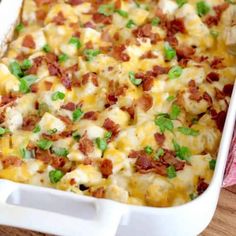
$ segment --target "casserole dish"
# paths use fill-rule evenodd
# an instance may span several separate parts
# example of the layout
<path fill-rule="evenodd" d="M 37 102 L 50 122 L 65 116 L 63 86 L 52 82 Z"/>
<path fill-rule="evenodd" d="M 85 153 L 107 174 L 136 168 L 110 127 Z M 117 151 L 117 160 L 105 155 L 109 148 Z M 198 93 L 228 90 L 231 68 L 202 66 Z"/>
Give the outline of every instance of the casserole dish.
<path fill-rule="evenodd" d="M 22 184 L 18 184 L 5 180 L 1 180 L 0 188 L 1 194 L 1 203 L 0 207 L 1 211 L 0 222 L 2 224 L 17 226 L 60 235 L 143 235 L 148 229 L 150 235 L 195 235 L 202 231 L 210 221 L 215 209 L 219 193 L 232 132 L 235 119 L 235 112 L 233 109 L 235 101 L 235 90 L 232 97 L 218 154 L 218 158 L 216 168 L 210 185 L 204 193 L 192 202 L 179 206 L 158 208 L 135 206 L 131 206 L 102 199 L 96 199 L 74 195 L 49 189 L 38 187 L 34 187 Z M 57 24 L 61 24 L 61 16 L 59 11 L 59 17 L 53 18 Z M 25 45 L 34 48 L 34 44 L 31 37 L 29 45 Z M 50 51 L 47 46 L 43 51 Z M 143 34 L 138 31 L 138 35 Z M 146 34 L 150 35 L 150 32 Z M 13 128 L 9 126 L 9 129 Z"/>

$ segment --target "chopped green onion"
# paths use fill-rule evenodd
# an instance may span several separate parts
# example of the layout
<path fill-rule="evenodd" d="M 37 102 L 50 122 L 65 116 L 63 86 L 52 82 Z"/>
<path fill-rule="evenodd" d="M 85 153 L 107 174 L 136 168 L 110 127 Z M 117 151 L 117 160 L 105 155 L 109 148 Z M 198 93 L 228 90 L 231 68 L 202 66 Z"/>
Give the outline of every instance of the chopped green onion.
<path fill-rule="evenodd" d="M 37 144 L 38 147 L 43 150 L 47 150 L 50 149 L 50 148 L 53 144 L 53 142 L 49 140 L 45 139 L 42 139 L 38 141 Z"/>
<path fill-rule="evenodd" d="M 102 52 L 98 49 L 85 49 L 83 53 L 84 53 L 84 57 L 85 56 L 87 61 L 92 61 L 94 58 L 95 57 L 101 53 Z"/>
<path fill-rule="evenodd" d="M 135 77 L 135 73 L 133 72 L 129 72 L 129 78 L 132 83 L 137 86 L 141 84 L 142 83 L 142 79 L 136 79 Z"/>
<path fill-rule="evenodd" d="M 164 51 L 165 59 L 169 61 L 173 59 L 176 55 L 176 53 L 175 49 L 172 48 L 168 42 L 167 41 L 164 45 Z"/>
<path fill-rule="evenodd" d="M 160 130 L 162 133 L 166 131 L 165 130 L 173 131 L 174 126 L 170 118 L 163 116 L 156 116 L 155 120 L 155 124 L 158 126 L 159 126 Z"/>
<path fill-rule="evenodd" d="M 212 37 L 216 39 L 219 35 L 219 32 L 214 30 L 210 30 L 210 33 Z"/>
<path fill-rule="evenodd" d="M 52 170 L 49 172 L 49 176 L 50 182 L 54 184 L 60 181 L 61 179 L 64 175 L 64 173 L 60 170 L 59 170 L 55 169 L 57 170 Z"/>
<path fill-rule="evenodd" d="M 66 157 L 69 153 L 69 151 L 65 148 L 63 148 L 53 147 L 52 150 L 57 156 L 61 156 Z"/>
<path fill-rule="evenodd" d="M 164 150 L 161 148 L 159 148 L 154 155 L 154 160 L 159 160 L 161 156 L 165 155 L 164 154 Z"/>
<path fill-rule="evenodd" d="M 82 108 L 78 108 L 74 111 L 73 111 L 72 115 L 72 119 L 74 122 L 78 120 L 82 117 L 83 113 L 84 112 L 80 109 Z"/>
<path fill-rule="evenodd" d="M 60 54 L 58 58 L 59 63 L 61 63 L 67 61 L 69 58 L 67 54 L 63 53 L 64 54 Z"/>
<path fill-rule="evenodd" d="M 168 178 L 175 178 L 176 176 L 176 171 L 174 166 L 172 165 L 170 166 L 166 169 Z"/>
<path fill-rule="evenodd" d="M 39 116 L 43 116 L 44 114 L 45 113 L 50 111 L 49 106 L 44 102 L 42 103 L 40 103 L 39 106 L 38 110 Z"/>
<path fill-rule="evenodd" d="M 216 161 L 217 160 L 213 159 L 209 161 L 209 167 L 212 171 L 213 170 L 215 169 Z"/>
<path fill-rule="evenodd" d="M 6 133 L 6 129 L 1 127 L 0 128 L 0 136 L 1 136 Z"/>
<path fill-rule="evenodd" d="M 210 6 L 204 1 L 199 1 L 199 3 L 198 1 L 196 5 L 197 9 L 197 13 L 200 17 L 206 15 L 210 10 Z"/>
<path fill-rule="evenodd" d="M 136 7 L 140 8 L 141 5 L 140 4 L 138 1 L 134 0 L 134 2 L 136 6 Z"/>
<path fill-rule="evenodd" d="M 175 98 L 175 96 L 170 95 L 169 97 L 168 95 L 167 101 L 170 102 L 174 100 Z"/>
<path fill-rule="evenodd" d="M 154 17 L 156 18 L 153 18 L 151 22 L 152 26 L 157 26 L 160 22 L 160 18 L 158 17 Z"/>
<path fill-rule="evenodd" d="M 180 8 L 185 4 L 187 3 L 187 0 L 176 0 L 176 4 L 177 3 L 179 8 Z"/>
<path fill-rule="evenodd" d="M 125 11 L 120 9 L 118 9 L 114 11 L 119 14 L 121 16 L 125 18 L 129 17 L 128 16 L 128 12 Z"/>
<path fill-rule="evenodd" d="M 192 200 L 196 199 L 198 195 L 195 193 L 191 193 L 190 195 L 189 193 L 189 198 Z"/>
<path fill-rule="evenodd" d="M 49 53 L 51 50 L 50 46 L 47 44 L 45 44 L 42 49 L 43 49 L 44 52 Z"/>
<path fill-rule="evenodd" d="M 28 59 L 26 59 L 22 62 L 21 67 L 23 70 L 26 70 L 32 67 L 32 62 Z"/>
<path fill-rule="evenodd" d="M 173 67 L 169 70 L 168 75 L 169 79 L 175 79 L 181 76 L 182 72 L 182 68 L 179 66 L 175 66 Z"/>
<path fill-rule="evenodd" d="M 184 146 L 180 146 L 175 140 L 171 141 L 173 142 L 174 150 L 175 148 L 176 156 L 178 157 L 182 160 L 184 160 L 188 161 L 191 154 L 189 148 Z"/>
<path fill-rule="evenodd" d="M 131 19 L 127 22 L 126 27 L 130 29 L 132 28 L 136 25 L 134 21 Z"/>
<path fill-rule="evenodd" d="M 23 23 L 19 23 L 16 27 L 16 31 L 19 33 L 20 32 L 24 29 L 24 24 Z"/>
<path fill-rule="evenodd" d="M 41 131 L 41 127 L 38 125 L 37 124 L 33 130 L 33 133 L 37 133 Z"/>
<path fill-rule="evenodd" d="M 71 37 L 70 41 L 69 39 L 69 44 L 70 44 L 74 45 L 77 49 L 81 48 L 82 45 L 79 39 L 80 38 L 75 37 Z"/>
<path fill-rule="evenodd" d="M 181 111 L 179 106 L 175 104 L 173 104 L 171 108 L 170 117 L 170 119 L 174 120 L 177 119 Z"/>
<path fill-rule="evenodd" d="M 114 13 L 115 7 L 114 9 L 114 4 L 102 4 L 104 5 L 100 5 L 98 9 L 98 13 L 102 14 L 106 16 L 110 16 Z"/>
<path fill-rule="evenodd" d="M 177 129 L 180 133 L 191 136 L 198 136 L 199 135 L 199 131 L 197 130 L 192 129 L 187 127 L 178 127 L 178 129 Z"/>
<path fill-rule="evenodd" d="M 9 68 L 12 74 L 19 78 L 23 76 L 24 74 L 21 69 L 20 64 L 15 61 L 11 63 L 10 62 Z"/>
<path fill-rule="evenodd" d="M 105 139 L 101 138 L 96 138 L 96 143 L 98 148 L 103 151 L 106 150 L 107 146 L 107 143 Z"/>
<path fill-rule="evenodd" d="M 111 131 L 107 131 L 104 136 L 105 139 L 108 139 L 112 137 L 112 132 Z"/>
<path fill-rule="evenodd" d="M 81 136 L 78 131 L 74 131 L 72 134 L 72 136 L 75 140 L 79 140 L 81 137 Z"/>
<path fill-rule="evenodd" d="M 22 77 L 20 80 L 20 82 L 19 91 L 23 93 L 28 93 L 30 91 L 30 87 L 37 79 L 38 78 L 34 75 L 29 75 Z"/>
<path fill-rule="evenodd" d="M 58 130 L 55 128 L 49 130 L 46 132 L 50 135 L 55 134 Z"/>
<path fill-rule="evenodd" d="M 65 98 L 65 94 L 59 91 L 58 91 L 54 93 L 53 92 L 51 99 L 52 97 L 52 101 L 63 100 Z"/>
<path fill-rule="evenodd" d="M 30 151 L 25 148 L 21 148 L 20 151 L 20 153 L 23 159 L 29 159 L 33 158 L 34 155 L 33 155 L 32 151 Z"/>
<path fill-rule="evenodd" d="M 144 149 L 144 151 L 148 154 L 152 154 L 153 152 L 153 150 L 151 146 L 146 146 Z"/>

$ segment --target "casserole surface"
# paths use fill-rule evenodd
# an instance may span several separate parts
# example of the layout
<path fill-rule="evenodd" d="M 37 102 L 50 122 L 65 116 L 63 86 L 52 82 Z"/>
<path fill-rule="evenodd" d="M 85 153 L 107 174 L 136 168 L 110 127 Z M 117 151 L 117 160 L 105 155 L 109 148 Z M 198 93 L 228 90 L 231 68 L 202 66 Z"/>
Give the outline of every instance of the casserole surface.
<path fill-rule="evenodd" d="M 1 162 L 0 177 L 20 182 L 52 187 L 85 195 L 109 198 L 125 203 L 156 206 L 170 206 L 182 204 L 199 195 L 206 189 L 211 179 L 228 104 L 236 73 L 234 58 L 227 53 L 224 43 L 225 26 L 231 26 L 230 15 L 235 7 L 223 1 L 206 1 L 200 4 L 196 1 L 189 1 L 183 5 L 174 1 L 143 1 L 139 3 L 132 1 L 116 1 L 112 3 L 107 1 L 97 4 L 92 1 L 37 1 L 25 0 L 22 12 L 22 23 L 16 27 L 16 34 L 0 64 L 1 114 Z"/>

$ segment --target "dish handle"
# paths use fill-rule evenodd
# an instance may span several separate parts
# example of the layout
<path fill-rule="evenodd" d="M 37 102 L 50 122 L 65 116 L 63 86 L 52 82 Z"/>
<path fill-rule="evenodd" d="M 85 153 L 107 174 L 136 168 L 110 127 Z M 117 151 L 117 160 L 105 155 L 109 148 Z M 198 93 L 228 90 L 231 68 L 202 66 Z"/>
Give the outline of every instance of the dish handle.
<path fill-rule="evenodd" d="M 0 180 L 0 224 L 33 230 L 57 235 L 70 236 L 111 236 L 115 235 L 125 210 L 125 205 L 108 200 L 102 199 L 97 199 L 89 197 L 82 197 L 78 195 L 50 189 L 19 184 L 4 180 Z M 86 213 L 94 211 L 94 215 L 86 214 Z M 80 212 L 84 216 L 80 218 Z"/>

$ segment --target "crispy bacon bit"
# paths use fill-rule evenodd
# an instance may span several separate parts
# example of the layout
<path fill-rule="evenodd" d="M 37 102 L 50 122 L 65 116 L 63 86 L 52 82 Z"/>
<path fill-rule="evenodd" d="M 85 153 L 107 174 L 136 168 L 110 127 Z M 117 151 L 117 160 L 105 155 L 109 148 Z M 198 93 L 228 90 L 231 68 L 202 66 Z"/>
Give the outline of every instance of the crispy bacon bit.
<path fill-rule="evenodd" d="M 176 158 L 174 153 L 172 151 L 166 150 L 165 151 L 165 155 L 160 158 L 162 163 L 166 165 L 173 165 L 175 167 L 176 171 L 183 170 L 185 165 L 185 162 L 181 161 Z"/>
<path fill-rule="evenodd" d="M 117 124 L 109 118 L 106 118 L 103 124 L 103 128 L 104 128 L 108 131 L 112 132 L 112 137 L 116 137 L 120 131 L 120 126 L 121 125 Z"/>
<path fill-rule="evenodd" d="M 92 18 L 95 23 L 99 23 L 103 24 L 108 25 L 112 23 L 112 16 L 106 16 L 102 14 L 98 13 L 94 13 Z"/>
<path fill-rule="evenodd" d="M 157 77 L 159 75 L 163 74 L 167 74 L 169 72 L 170 68 L 168 67 L 163 67 L 156 65 L 157 66 L 153 66 L 152 71 L 153 76 Z"/>
<path fill-rule="evenodd" d="M 83 117 L 83 119 L 93 120 L 97 120 L 98 118 L 99 113 L 94 111 L 88 111 L 90 112 L 86 112 Z"/>
<path fill-rule="evenodd" d="M 151 50 L 143 54 L 140 58 L 141 59 L 154 59 L 158 58 L 157 54 L 156 56 Z"/>
<path fill-rule="evenodd" d="M 36 115 L 30 115 L 25 117 L 24 116 L 22 127 L 23 130 L 31 131 L 33 130 L 40 119 L 40 117 Z"/>
<path fill-rule="evenodd" d="M 93 72 L 91 72 L 84 74 L 82 77 L 82 85 L 83 85 L 87 84 L 90 79 L 94 85 L 94 86 L 98 87 L 99 86 L 97 74 Z"/>
<path fill-rule="evenodd" d="M 211 115 L 213 120 L 215 120 L 217 128 L 221 131 L 223 130 L 226 117 L 226 111 L 220 111 L 218 114 L 215 110 L 211 110 Z"/>
<path fill-rule="evenodd" d="M 178 46 L 178 42 L 177 38 L 173 35 L 167 35 L 165 39 L 173 48 L 176 48 Z"/>
<path fill-rule="evenodd" d="M 104 187 L 100 187 L 95 190 L 91 192 L 93 193 L 91 193 L 93 197 L 100 198 L 104 198 L 105 196 L 105 191 Z"/>
<path fill-rule="evenodd" d="M 215 81 L 219 81 L 219 74 L 215 72 L 211 72 L 207 74 L 206 79 L 207 82 L 211 83 Z"/>
<path fill-rule="evenodd" d="M 220 90 L 217 88 L 215 88 L 215 95 L 216 99 L 221 100 L 225 98 L 225 94 Z"/>
<path fill-rule="evenodd" d="M 151 90 L 152 86 L 153 88 L 154 81 L 154 77 L 150 76 L 151 77 L 146 77 L 148 78 L 144 79 L 142 83 L 143 91 L 147 91 Z"/>
<path fill-rule="evenodd" d="M 48 91 L 52 88 L 53 84 L 52 82 L 48 81 L 44 81 L 45 89 Z"/>
<path fill-rule="evenodd" d="M 146 112 L 147 111 L 153 106 L 153 99 L 151 95 L 146 93 L 145 93 L 138 99 L 137 103 L 140 108 L 144 111 Z"/>
<path fill-rule="evenodd" d="M 123 43 L 122 45 L 116 46 L 113 47 L 113 56 L 118 60 L 124 61 L 125 62 L 130 60 L 130 58 L 128 54 L 124 52 L 126 48 L 126 47 Z"/>
<path fill-rule="evenodd" d="M 207 16 L 206 17 L 203 21 L 208 27 L 210 27 L 218 25 L 218 24 L 220 20 L 221 19 L 216 16 L 209 15 Z"/>
<path fill-rule="evenodd" d="M 134 119 L 135 115 L 135 106 L 133 103 L 131 106 L 127 107 L 121 107 L 122 110 L 128 112 L 128 114 L 129 114 L 131 119 Z"/>
<path fill-rule="evenodd" d="M 54 63 L 58 61 L 58 59 L 57 55 L 51 52 L 47 53 L 45 57 L 42 59 L 46 59 L 44 60 L 48 63 Z"/>
<path fill-rule="evenodd" d="M 69 90 L 71 89 L 72 85 L 72 81 L 69 77 L 68 74 L 65 73 L 64 72 L 60 78 L 61 82 L 64 86 L 66 88 Z"/>
<path fill-rule="evenodd" d="M 79 149 L 82 153 L 86 155 L 92 152 L 93 152 L 94 148 L 94 144 L 93 141 L 88 138 L 86 132 L 79 141 Z"/>
<path fill-rule="evenodd" d="M 142 171 L 146 171 L 153 168 L 154 167 L 152 161 L 151 157 L 144 152 L 140 152 L 135 163 L 135 166 L 137 171 L 142 173 Z"/>
<path fill-rule="evenodd" d="M 213 102 L 211 96 L 206 92 L 204 92 L 203 94 L 203 98 L 206 102 L 207 100 L 208 105 L 211 106 Z"/>
<path fill-rule="evenodd" d="M 230 97 L 232 93 L 233 89 L 233 86 L 235 85 L 231 84 L 226 84 L 223 89 L 223 91 L 225 95 L 225 96 L 229 96 Z"/>
<path fill-rule="evenodd" d="M 212 61 L 210 63 L 210 67 L 213 69 L 221 69 L 225 67 L 224 63 L 223 62 L 224 59 L 222 58 L 214 57 Z"/>
<path fill-rule="evenodd" d="M 160 24 L 162 28 L 166 28 L 167 24 L 167 15 L 163 13 L 162 9 L 161 8 L 157 8 L 155 11 L 155 15 L 161 20 Z"/>
<path fill-rule="evenodd" d="M 61 11 L 52 19 L 52 22 L 56 24 L 57 25 L 63 25 L 66 19 Z"/>
<path fill-rule="evenodd" d="M 156 141 L 159 146 L 162 146 L 164 143 L 165 139 L 165 135 L 157 132 L 157 133 L 154 134 L 155 141 Z"/>
<path fill-rule="evenodd" d="M 195 53 L 195 49 L 193 47 L 183 44 L 179 46 L 176 50 L 177 56 L 178 56 L 178 60 L 185 59 L 190 59 Z"/>
<path fill-rule="evenodd" d="M 30 91 L 33 93 L 37 93 L 38 91 L 38 85 L 36 82 L 34 85 L 33 83 L 30 87 Z"/>
<path fill-rule="evenodd" d="M 8 168 L 9 166 L 13 166 L 17 167 L 21 165 L 23 163 L 22 160 L 17 157 L 13 156 L 9 156 L 9 157 L 4 158 L 2 161 L 3 168 Z"/>
<path fill-rule="evenodd" d="M 108 176 L 112 174 L 113 165 L 111 160 L 107 159 L 103 159 L 100 166 L 100 170 L 103 176 L 103 177 L 107 178 Z"/>
<path fill-rule="evenodd" d="M 36 17 L 38 21 L 44 21 L 46 17 L 47 13 L 43 10 L 40 9 L 36 11 Z"/>
<path fill-rule="evenodd" d="M 52 166 L 57 169 L 61 169 L 65 166 L 66 162 L 66 158 L 65 157 L 61 157 L 52 155 L 52 159 L 51 166 Z"/>
<path fill-rule="evenodd" d="M 0 105 L 0 107 L 11 104 L 12 103 L 17 99 L 17 96 L 16 96 L 12 94 L 7 94 L 9 95 L 2 95 Z"/>
<path fill-rule="evenodd" d="M 205 183 L 203 178 L 199 178 L 197 188 L 198 195 L 200 195 L 208 188 L 208 184 L 206 182 Z"/>
<path fill-rule="evenodd" d="M 181 33 L 185 33 L 186 31 L 183 18 L 178 18 L 171 20 L 168 24 L 168 35 L 173 35 L 179 32 Z"/>
<path fill-rule="evenodd" d="M 61 108 L 66 110 L 73 111 L 76 109 L 76 104 L 72 103 L 74 102 L 69 102 L 66 104 L 61 106 Z"/>
<path fill-rule="evenodd" d="M 32 35 L 29 34 L 25 36 L 22 43 L 22 46 L 27 48 L 34 49 L 36 48 L 36 45 L 32 36 Z"/>
<path fill-rule="evenodd" d="M 96 27 L 93 23 L 89 21 L 90 22 L 86 22 L 84 25 L 85 28 L 90 28 L 95 29 Z"/>
<path fill-rule="evenodd" d="M 85 157 L 85 158 L 82 163 L 85 165 L 91 165 L 92 164 L 92 160 L 88 157 Z"/>
<path fill-rule="evenodd" d="M 69 0 L 69 2 L 68 2 L 70 5 L 75 6 L 82 4 L 84 1 L 85 0 Z"/>
<path fill-rule="evenodd" d="M 132 150 L 130 154 L 129 153 L 128 158 L 137 158 L 147 154 L 145 152 L 144 150 L 136 151 Z"/>
<path fill-rule="evenodd" d="M 188 85 L 190 94 L 189 98 L 192 100 L 199 102 L 202 98 L 202 97 L 194 80 L 190 80 L 192 81 L 189 81 Z"/>

